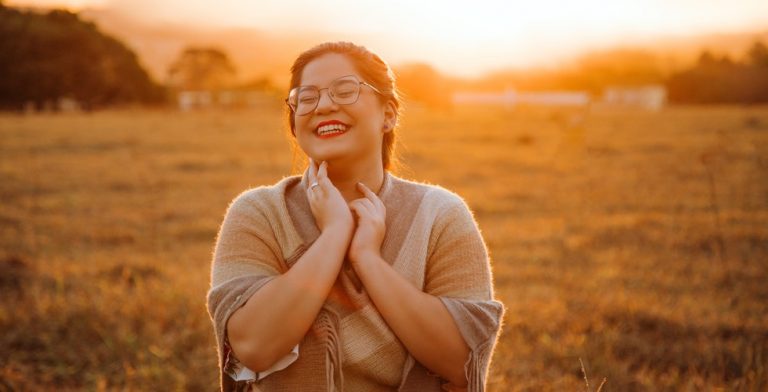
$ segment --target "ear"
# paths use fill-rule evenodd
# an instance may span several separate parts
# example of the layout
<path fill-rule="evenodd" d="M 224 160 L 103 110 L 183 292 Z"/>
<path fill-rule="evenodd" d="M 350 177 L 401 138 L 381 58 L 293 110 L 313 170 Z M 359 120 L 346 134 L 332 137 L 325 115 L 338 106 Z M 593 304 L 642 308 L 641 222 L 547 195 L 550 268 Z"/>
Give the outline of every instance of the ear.
<path fill-rule="evenodd" d="M 384 107 L 384 124 L 382 130 L 383 133 L 387 133 L 393 131 L 397 124 L 397 109 L 392 101 L 387 101 Z"/>

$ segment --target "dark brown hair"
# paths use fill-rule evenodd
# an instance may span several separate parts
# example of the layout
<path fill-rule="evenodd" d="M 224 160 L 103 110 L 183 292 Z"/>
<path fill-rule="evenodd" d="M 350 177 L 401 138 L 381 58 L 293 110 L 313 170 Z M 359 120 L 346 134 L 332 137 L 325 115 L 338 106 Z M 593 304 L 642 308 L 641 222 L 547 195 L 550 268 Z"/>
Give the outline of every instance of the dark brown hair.
<path fill-rule="evenodd" d="M 289 90 L 300 85 L 302 73 L 307 64 L 319 57 L 329 53 L 336 53 L 346 56 L 354 65 L 363 78 L 382 93 L 378 98 L 384 102 L 391 101 L 395 106 L 396 114 L 400 114 L 402 104 L 396 87 L 394 74 L 388 65 L 377 55 L 366 48 L 349 42 L 326 42 L 313 47 L 300 54 L 296 59 L 291 68 L 291 77 Z M 383 135 L 382 156 L 384 168 L 388 171 L 394 164 L 395 128 Z M 288 114 L 291 133 L 295 137 L 295 116 L 289 109 Z"/>

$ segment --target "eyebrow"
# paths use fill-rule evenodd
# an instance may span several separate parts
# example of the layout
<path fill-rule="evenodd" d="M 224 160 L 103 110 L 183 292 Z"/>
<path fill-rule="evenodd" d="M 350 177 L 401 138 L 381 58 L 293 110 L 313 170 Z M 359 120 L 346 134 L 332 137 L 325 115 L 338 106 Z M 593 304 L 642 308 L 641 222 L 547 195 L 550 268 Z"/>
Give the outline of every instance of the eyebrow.
<path fill-rule="evenodd" d="M 352 74 L 348 75 L 347 75 L 336 78 L 331 81 L 331 84 L 341 79 L 345 78 L 352 77 L 356 78 L 358 82 L 364 83 L 366 82 L 361 81 L 359 77 L 357 75 Z M 320 88 L 316 85 L 302 85 L 304 84 L 294 87 L 297 88 L 303 88 L 307 87 Z"/>

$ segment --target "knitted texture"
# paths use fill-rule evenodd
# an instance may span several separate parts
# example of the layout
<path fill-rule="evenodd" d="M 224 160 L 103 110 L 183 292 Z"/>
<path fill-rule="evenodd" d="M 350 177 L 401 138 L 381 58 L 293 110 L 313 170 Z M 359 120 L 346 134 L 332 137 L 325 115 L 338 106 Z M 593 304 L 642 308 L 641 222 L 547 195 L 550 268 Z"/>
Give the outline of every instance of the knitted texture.
<path fill-rule="evenodd" d="M 439 391 L 446 382 L 417 362 L 384 321 L 347 260 L 310 330 L 299 343 L 299 356 L 291 365 L 254 383 L 235 382 L 224 372 L 230 364 L 231 353 L 226 336 L 226 324 L 229 317 L 269 280 L 291 268 L 320 234 L 313 218 L 305 192 L 307 179 L 303 176 L 289 177 L 272 186 L 254 188 L 239 195 L 230 205 L 220 229 L 214 252 L 208 306 L 217 340 L 222 390 L 293 391 Z M 500 331 L 504 310 L 503 304 L 494 299 L 490 262 L 486 248 L 471 212 L 460 197 L 440 187 L 406 181 L 387 173 L 378 195 L 386 206 L 386 233 L 381 250 L 383 259 L 417 288 L 438 298 L 443 302 L 471 351 L 464 366 L 470 392 L 484 391 L 491 356 Z"/>

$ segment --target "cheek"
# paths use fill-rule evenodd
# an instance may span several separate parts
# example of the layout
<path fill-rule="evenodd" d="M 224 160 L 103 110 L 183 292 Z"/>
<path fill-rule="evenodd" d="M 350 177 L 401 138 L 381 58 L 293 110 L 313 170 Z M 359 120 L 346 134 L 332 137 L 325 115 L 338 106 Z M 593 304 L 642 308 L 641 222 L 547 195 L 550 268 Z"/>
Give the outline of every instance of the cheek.
<path fill-rule="evenodd" d="M 295 119 L 294 126 L 296 136 L 299 136 L 301 134 L 311 132 L 308 120 L 304 117 L 298 117 Z"/>
<path fill-rule="evenodd" d="M 306 137 L 297 137 L 296 140 L 296 144 L 295 144 L 302 153 L 308 156 L 312 156 L 314 151 L 313 146 L 312 144 L 307 142 Z"/>
<path fill-rule="evenodd" d="M 296 138 L 295 136 L 296 142 L 302 150 L 306 150 L 309 144 L 308 141 L 309 136 L 304 132 L 299 129 L 297 129 Z"/>

